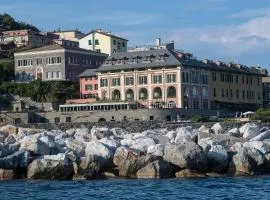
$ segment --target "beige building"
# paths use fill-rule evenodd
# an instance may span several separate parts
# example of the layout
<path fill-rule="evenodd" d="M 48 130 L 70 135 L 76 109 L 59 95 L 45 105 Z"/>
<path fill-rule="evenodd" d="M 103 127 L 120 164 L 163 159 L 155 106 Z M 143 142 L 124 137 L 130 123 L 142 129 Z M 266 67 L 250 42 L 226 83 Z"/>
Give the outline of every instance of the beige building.
<path fill-rule="evenodd" d="M 65 31 L 57 31 L 53 33 L 57 35 L 58 35 L 60 39 L 73 41 L 78 42 L 80 38 L 81 38 L 85 36 L 85 34 L 77 30 L 67 30 Z"/>
<path fill-rule="evenodd" d="M 12 31 L 4 31 L 2 37 L 4 42 L 8 43 L 9 42 L 14 42 L 14 44 L 18 47 L 28 46 L 37 47 L 53 44 L 53 40 L 58 38 L 58 36 L 52 33 L 42 33 L 29 30 L 16 30 Z"/>
<path fill-rule="evenodd" d="M 81 48 L 99 52 L 111 55 L 114 53 L 121 52 L 126 52 L 127 50 L 127 43 L 129 41 L 125 39 L 112 34 L 111 32 L 105 32 L 100 29 L 89 32 L 89 33 L 79 40 L 80 49 Z"/>
<path fill-rule="evenodd" d="M 192 54 L 180 52 L 173 49 L 157 49 L 150 50 L 116 53 L 109 57 L 103 65 L 98 70 L 98 79 L 99 83 L 98 94 L 100 100 L 105 100 L 138 102 L 139 106 L 150 108 L 168 108 L 203 109 L 216 109 L 221 110 L 225 109 L 236 111 L 249 110 L 253 110 L 262 106 L 263 102 L 261 77 L 263 76 L 260 70 L 256 68 L 249 68 L 242 65 L 234 64 L 227 64 L 220 62 L 200 61 L 192 57 Z"/>

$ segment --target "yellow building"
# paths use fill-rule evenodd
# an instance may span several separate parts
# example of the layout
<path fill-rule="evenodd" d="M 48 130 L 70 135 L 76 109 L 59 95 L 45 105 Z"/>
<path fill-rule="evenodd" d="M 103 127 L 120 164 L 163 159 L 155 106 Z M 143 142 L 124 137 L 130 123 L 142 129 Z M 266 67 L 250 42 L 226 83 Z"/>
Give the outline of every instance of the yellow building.
<path fill-rule="evenodd" d="M 99 52 L 111 55 L 114 53 L 121 52 L 126 52 L 127 50 L 127 44 L 128 40 L 125 39 L 114 35 L 110 32 L 105 32 L 99 29 L 90 32 L 83 37 L 79 41 L 80 48 Z"/>

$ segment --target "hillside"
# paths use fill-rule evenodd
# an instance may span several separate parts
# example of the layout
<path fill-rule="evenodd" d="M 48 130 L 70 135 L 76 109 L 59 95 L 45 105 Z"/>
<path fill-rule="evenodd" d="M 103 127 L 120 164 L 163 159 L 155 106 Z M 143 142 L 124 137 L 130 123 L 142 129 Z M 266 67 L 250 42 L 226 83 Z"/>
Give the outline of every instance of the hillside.
<path fill-rule="evenodd" d="M 39 33 L 39 29 L 34 26 L 31 25 L 23 22 L 19 22 L 15 21 L 15 19 L 9 15 L 7 14 L 0 14 L 0 29 L 7 30 L 5 31 L 12 30 L 16 30 L 27 29 L 35 31 L 38 31 Z"/>

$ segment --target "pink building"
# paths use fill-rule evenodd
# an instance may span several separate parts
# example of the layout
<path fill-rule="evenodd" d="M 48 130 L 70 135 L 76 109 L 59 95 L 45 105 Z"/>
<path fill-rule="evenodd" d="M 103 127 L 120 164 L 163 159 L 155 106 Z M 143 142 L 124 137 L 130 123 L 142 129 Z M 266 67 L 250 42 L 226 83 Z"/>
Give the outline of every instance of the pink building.
<path fill-rule="evenodd" d="M 81 74 L 79 75 L 80 83 L 80 92 L 81 98 L 79 99 L 75 99 L 67 100 L 66 103 L 69 104 L 76 104 L 91 103 L 96 102 L 96 101 L 98 97 L 98 79 L 96 75 L 95 69 L 88 69 Z"/>

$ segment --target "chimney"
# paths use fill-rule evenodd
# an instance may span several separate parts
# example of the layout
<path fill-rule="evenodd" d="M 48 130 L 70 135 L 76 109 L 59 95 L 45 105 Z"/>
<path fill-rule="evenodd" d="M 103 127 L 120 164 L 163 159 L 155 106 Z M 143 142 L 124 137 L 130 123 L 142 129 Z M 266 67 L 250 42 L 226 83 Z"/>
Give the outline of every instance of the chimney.
<path fill-rule="evenodd" d="M 157 38 L 156 41 L 156 46 L 159 46 L 157 47 L 161 46 L 161 38 Z"/>

